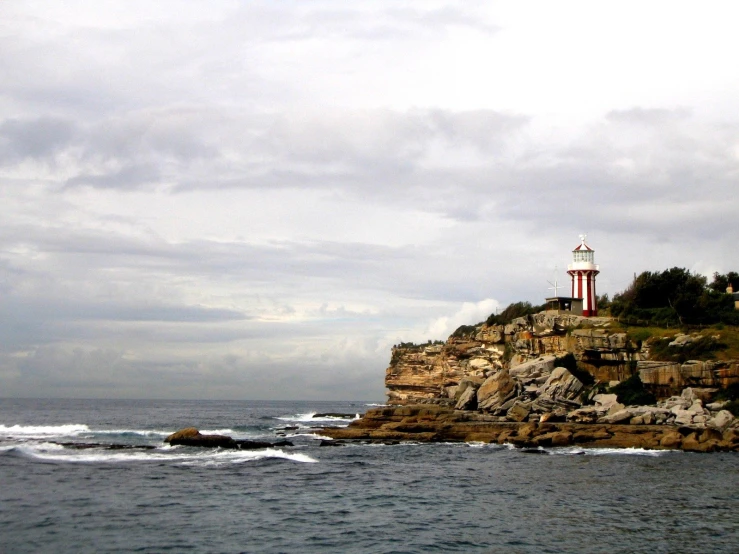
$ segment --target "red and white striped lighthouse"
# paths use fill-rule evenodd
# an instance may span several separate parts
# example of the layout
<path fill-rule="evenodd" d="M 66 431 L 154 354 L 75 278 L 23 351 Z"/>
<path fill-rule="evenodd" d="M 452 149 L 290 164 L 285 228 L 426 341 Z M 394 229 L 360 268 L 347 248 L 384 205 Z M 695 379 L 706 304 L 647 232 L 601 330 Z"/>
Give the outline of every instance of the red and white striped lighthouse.
<path fill-rule="evenodd" d="M 583 317 L 597 316 L 597 300 L 596 293 L 595 278 L 599 273 L 599 266 L 594 263 L 594 250 L 589 247 L 585 241 L 586 235 L 580 235 L 581 243 L 573 251 L 573 263 L 568 265 L 568 269 L 567 273 L 572 277 L 572 298 L 582 298 L 583 304 Z"/>

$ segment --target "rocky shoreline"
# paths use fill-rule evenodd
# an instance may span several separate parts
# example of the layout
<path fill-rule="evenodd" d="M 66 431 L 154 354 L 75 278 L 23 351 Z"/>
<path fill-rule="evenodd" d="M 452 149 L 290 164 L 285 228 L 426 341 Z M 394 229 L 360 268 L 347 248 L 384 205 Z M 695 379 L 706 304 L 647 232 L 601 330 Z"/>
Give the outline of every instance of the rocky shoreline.
<path fill-rule="evenodd" d="M 420 404 L 369 409 L 363 417 L 344 428 L 323 428 L 319 434 L 339 441 L 355 441 L 472 442 L 511 444 L 521 447 L 577 446 L 587 448 L 638 448 L 660 450 L 676 449 L 693 452 L 739 451 L 739 429 L 733 426 L 725 429 L 690 425 L 548 422 L 519 422 L 503 421 L 488 414 L 454 409 L 447 406 Z"/>

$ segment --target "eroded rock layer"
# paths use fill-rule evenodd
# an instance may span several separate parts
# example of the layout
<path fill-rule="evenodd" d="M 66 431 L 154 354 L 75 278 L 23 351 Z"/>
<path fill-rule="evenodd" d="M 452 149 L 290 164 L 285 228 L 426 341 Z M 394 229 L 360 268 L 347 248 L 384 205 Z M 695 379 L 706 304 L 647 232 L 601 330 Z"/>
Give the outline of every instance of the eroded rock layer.
<path fill-rule="evenodd" d="M 423 404 L 371 409 L 360 419 L 353 422 L 347 428 L 328 428 L 321 431 L 322 435 L 342 440 L 447 442 L 456 441 L 510 444 L 523 447 L 575 446 L 601 448 L 679 449 L 696 452 L 739 451 L 739 430 L 735 427 L 698 429 L 688 426 L 628 424 L 536 423 L 520 423 L 499 421 L 493 416 L 467 411 L 454 410 L 448 407 Z"/>

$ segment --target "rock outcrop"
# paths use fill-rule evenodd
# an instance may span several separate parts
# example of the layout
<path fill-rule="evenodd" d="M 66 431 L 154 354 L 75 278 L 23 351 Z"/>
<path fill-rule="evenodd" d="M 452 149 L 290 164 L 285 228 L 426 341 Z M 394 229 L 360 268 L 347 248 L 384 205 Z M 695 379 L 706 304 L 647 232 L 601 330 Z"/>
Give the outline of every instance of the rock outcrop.
<path fill-rule="evenodd" d="M 639 426 L 664 426 L 665 430 L 652 432 L 647 448 L 734 449 L 716 437 L 737 428 L 737 419 L 719 402 L 710 402 L 717 392 L 739 382 L 739 361 L 688 361 L 681 363 L 649 360 L 649 349 L 646 344 L 632 342 L 626 332 L 608 330 L 613 321 L 608 318 L 588 318 L 543 312 L 516 319 L 506 325 L 481 324 L 461 328 L 443 344 L 401 345 L 394 348 L 386 376 L 388 404 L 398 406 L 422 404 L 437 406 L 442 421 L 465 422 L 460 436 L 473 436 L 481 424 L 512 425 L 530 424 L 595 425 L 599 430 L 556 428 L 552 437 L 541 439 L 556 444 L 578 442 L 575 437 L 594 436 L 593 441 L 628 444 L 625 434 L 645 434 Z M 379 424 L 388 440 L 395 440 L 404 433 L 413 433 L 413 440 L 429 440 L 450 434 L 440 433 L 437 424 L 420 423 L 439 419 L 420 414 L 415 420 L 389 421 Z M 661 400 L 655 406 L 629 406 L 619 403 L 616 394 L 604 394 L 614 385 L 638 374 L 645 390 Z M 686 353 L 687 346 L 703 338 L 687 335 L 678 335 L 668 344 Z M 617 431 L 610 432 L 602 426 L 620 426 Z M 351 428 L 361 429 L 364 423 L 354 423 Z M 716 443 L 703 439 L 711 435 Z M 521 437 L 516 431 L 511 437 Z"/>
<path fill-rule="evenodd" d="M 576 316 L 541 313 L 513 320 L 509 325 L 480 325 L 450 338 L 443 344 L 394 346 L 385 381 L 388 392 L 388 403 L 398 405 L 428 402 L 452 405 L 458 403 L 462 393 L 458 388 L 464 379 L 475 379 L 484 381 L 504 368 L 509 370 L 510 376 L 527 385 L 539 385 L 554 368 L 554 359 L 573 352 L 580 364 L 602 382 L 627 379 L 633 372 L 633 367 L 642 356 L 638 348 L 630 342 L 625 333 L 608 333 L 609 318 L 585 318 Z M 472 403 L 471 393 L 467 393 L 466 404 Z"/>
<path fill-rule="evenodd" d="M 347 428 L 325 428 L 320 434 L 339 440 L 398 441 L 415 441 L 438 442 L 457 441 L 511 444 L 522 447 L 572 446 L 606 448 L 679 449 L 696 452 L 739 451 L 739 427 L 732 425 L 722 428 L 697 428 L 689 426 L 677 426 L 635 423 L 624 423 L 586 424 L 566 422 L 534 422 L 524 423 L 501 421 L 494 416 L 472 412 L 456 411 L 449 407 L 425 404 L 371 409 L 359 420 L 354 421 Z"/>
<path fill-rule="evenodd" d="M 723 361 L 703 361 L 691 360 L 684 363 L 661 361 L 639 360 L 637 364 L 637 370 L 643 383 L 647 386 L 647 388 L 659 397 L 667 397 L 679 394 L 686 387 L 709 389 L 708 392 L 715 392 L 720 388 L 726 388 L 734 383 L 739 383 L 739 360 Z"/>
<path fill-rule="evenodd" d="M 242 440 L 236 440 L 231 437 L 223 435 L 203 435 L 194 427 L 189 427 L 180 430 L 170 435 L 164 439 L 164 442 L 173 446 L 177 445 L 199 447 L 235 449 L 257 449 L 287 446 L 293 446 L 292 442 L 286 441 L 271 442 Z"/>

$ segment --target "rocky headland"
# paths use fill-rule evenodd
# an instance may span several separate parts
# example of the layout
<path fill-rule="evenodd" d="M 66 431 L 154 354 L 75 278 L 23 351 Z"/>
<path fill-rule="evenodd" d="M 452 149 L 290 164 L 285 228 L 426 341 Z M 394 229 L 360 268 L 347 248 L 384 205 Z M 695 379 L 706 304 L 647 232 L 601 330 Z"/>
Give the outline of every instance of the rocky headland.
<path fill-rule="evenodd" d="M 506 325 L 462 326 L 443 344 L 394 346 L 385 379 L 389 407 L 370 410 L 347 428 L 322 430 L 322 434 L 336 439 L 355 440 L 472 441 L 507 443 L 522 446 L 636 447 L 654 449 L 679 449 L 702 452 L 739 450 L 739 422 L 727 408 L 729 403 L 715 399 L 721 391 L 739 384 L 739 360 L 687 360 L 682 362 L 650 360 L 650 343 L 634 340 L 609 318 L 591 318 L 545 312 L 515 319 Z M 665 347 L 676 351 L 694 342 L 719 339 L 676 332 Z"/>

